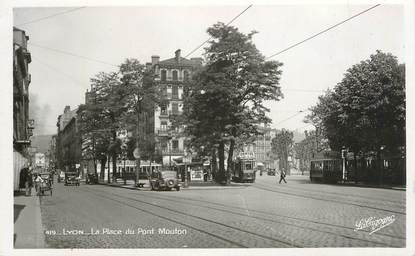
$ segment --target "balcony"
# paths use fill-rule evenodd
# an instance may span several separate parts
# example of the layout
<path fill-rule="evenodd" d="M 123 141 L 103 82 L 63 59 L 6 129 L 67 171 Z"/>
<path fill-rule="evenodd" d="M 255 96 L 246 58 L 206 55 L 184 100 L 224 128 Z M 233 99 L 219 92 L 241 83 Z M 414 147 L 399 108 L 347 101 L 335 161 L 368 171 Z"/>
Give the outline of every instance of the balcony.
<path fill-rule="evenodd" d="M 157 129 L 156 131 L 159 136 L 168 136 L 172 133 L 167 129 Z"/>
<path fill-rule="evenodd" d="M 172 100 L 179 100 L 179 95 L 177 94 L 172 94 L 171 97 Z"/>
<path fill-rule="evenodd" d="M 177 148 L 173 148 L 169 151 L 167 148 L 163 148 L 162 151 L 163 155 L 182 155 L 184 154 L 184 150 L 182 149 Z"/>
<path fill-rule="evenodd" d="M 161 111 L 159 116 L 162 117 L 168 117 L 169 116 L 168 111 L 164 110 L 165 111 Z"/>
<path fill-rule="evenodd" d="M 163 96 L 168 99 L 171 100 L 178 100 L 180 99 L 178 94 L 174 94 L 170 92 L 166 93 L 163 95 Z"/>
<path fill-rule="evenodd" d="M 182 111 L 176 111 L 170 110 L 168 111 L 169 115 L 181 115 L 182 113 Z"/>

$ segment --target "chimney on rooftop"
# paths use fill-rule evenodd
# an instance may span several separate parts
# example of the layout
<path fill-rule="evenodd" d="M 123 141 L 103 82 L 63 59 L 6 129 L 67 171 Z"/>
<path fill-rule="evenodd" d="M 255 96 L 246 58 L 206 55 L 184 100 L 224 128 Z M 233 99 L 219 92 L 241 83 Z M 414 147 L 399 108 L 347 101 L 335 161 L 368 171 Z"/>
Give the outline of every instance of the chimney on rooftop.
<path fill-rule="evenodd" d="M 175 51 L 175 58 L 176 62 L 180 62 L 181 53 L 181 49 L 179 49 Z"/>
<path fill-rule="evenodd" d="M 151 64 L 154 65 L 158 64 L 159 63 L 159 59 L 160 57 L 156 55 L 152 55 L 154 56 L 151 56 Z"/>

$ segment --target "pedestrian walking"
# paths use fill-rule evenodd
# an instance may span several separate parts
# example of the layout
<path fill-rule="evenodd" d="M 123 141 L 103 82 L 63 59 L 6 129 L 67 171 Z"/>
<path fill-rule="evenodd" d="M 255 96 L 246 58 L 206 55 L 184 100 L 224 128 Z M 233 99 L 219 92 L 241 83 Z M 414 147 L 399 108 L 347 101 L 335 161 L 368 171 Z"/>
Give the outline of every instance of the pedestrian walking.
<path fill-rule="evenodd" d="M 285 170 L 283 169 L 285 168 L 283 168 L 280 173 L 280 178 L 279 183 L 280 185 L 281 181 L 284 181 L 286 183 L 288 182 L 285 180 L 286 174 Z"/>
<path fill-rule="evenodd" d="M 32 172 L 31 168 L 27 168 L 26 166 L 24 173 L 25 171 L 25 180 L 24 178 L 25 184 L 25 196 L 31 196 L 31 190 L 33 186 L 32 173 Z"/>

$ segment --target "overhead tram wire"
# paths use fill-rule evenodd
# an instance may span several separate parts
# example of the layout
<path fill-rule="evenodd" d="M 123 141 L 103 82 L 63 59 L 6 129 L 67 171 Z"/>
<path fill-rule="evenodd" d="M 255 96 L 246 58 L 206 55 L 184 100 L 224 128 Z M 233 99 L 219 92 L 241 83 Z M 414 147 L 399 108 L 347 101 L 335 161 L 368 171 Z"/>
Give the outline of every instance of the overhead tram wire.
<path fill-rule="evenodd" d="M 209 38 L 197 47 L 191 51 L 191 52 L 186 55 L 185 54 L 185 58 L 189 57 L 191 55 L 201 47 L 212 39 L 212 37 L 209 37 Z M 225 25 L 227 26 L 229 25 L 238 18 L 250 8 L 254 5 L 251 4 L 240 13 L 236 16 L 230 21 Z"/>
<path fill-rule="evenodd" d="M 74 83 L 75 83 L 83 88 L 87 88 L 91 85 L 88 85 L 84 84 L 71 76 L 52 66 L 43 62 L 44 61 L 40 61 L 37 57 L 35 59 L 32 55 L 32 58 L 36 60 L 36 62 L 58 73 L 68 78 Z M 88 87 L 85 87 L 86 86 Z"/>
<path fill-rule="evenodd" d="M 268 57 L 265 58 L 268 59 L 269 59 L 276 56 L 293 48 L 314 38 L 340 25 L 369 11 L 381 5 L 382 4 L 377 4 L 354 15 L 346 19 L 319 32 L 305 39 L 286 48 Z"/>
<path fill-rule="evenodd" d="M 71 12 L 77 11 L 77 10 L 81 9 L 86 8 L 85 6 L 83 7 L 79 7 L 68 10 L 61 12 L 57 13 L 47 16 L 30 21 L 16 25 L 17 26 L 21 26 L 34 23 L 37 22 L 47 19 L 64 14 Z"/>
<path fill-rule="evenodd" d="M 277 123 L 274 125 L 278 125 L 295 117 L 300 114 L 305 112 L 306 111 L 301 110 L 299 111 L 295 114 Z"/>
<path fill-rule="evenodd" d="M 119 65 L 117 65 L 104 61 L 96 59 L 90 57 L 84 56 L 69 52 L 57 49 L 47 47 L 36 44 L 32 42 L 29 42 L 27 43 L 33 46 L 51 51 L 52 51 L 63 54 L 84 59 L 86 60 L 95 62 L 103 64 L 108 65 L 115 67 L 119 67 Z"/>

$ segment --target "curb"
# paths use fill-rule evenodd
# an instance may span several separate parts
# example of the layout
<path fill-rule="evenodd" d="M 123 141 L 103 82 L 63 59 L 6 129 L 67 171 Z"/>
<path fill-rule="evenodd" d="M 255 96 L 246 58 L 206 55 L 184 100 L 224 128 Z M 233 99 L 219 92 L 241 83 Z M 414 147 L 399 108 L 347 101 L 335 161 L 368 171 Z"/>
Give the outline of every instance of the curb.
<path fill-rule="evenodd" d="M 375 188 L 382 189 L 398 190 L 402 191 L 406 191 L 406 187 L 399 187 L 385 186 L 381 186 L 366 184 L 347 184 L 337 183 L 336 185 L 344 186 L 355 187 Z"/>

